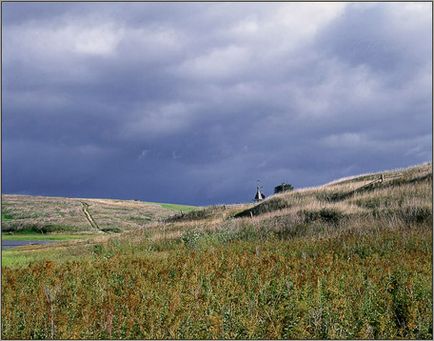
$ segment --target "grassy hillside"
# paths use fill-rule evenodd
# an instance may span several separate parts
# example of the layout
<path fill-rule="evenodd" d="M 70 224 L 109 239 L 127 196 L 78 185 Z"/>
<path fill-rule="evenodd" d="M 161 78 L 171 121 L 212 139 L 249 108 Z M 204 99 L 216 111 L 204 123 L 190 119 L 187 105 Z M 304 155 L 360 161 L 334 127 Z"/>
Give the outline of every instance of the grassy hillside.
<path fill-rule="evenodd" d="M 135 338 L 230 339 L 247 338 L 260 339 L 331 338 L 432 339 L 432 164 L 401 170 L 367 175 L 345 179 L 317 188 L 303 189 L 273 196 L 258 204 L 215 206 L 169 216 L 162 221 L 149 223 L 142 229 L 133 229 L 121 235 L 102 234 L 97 240 L 75 240 L 55 245 L 34 246 L 25 249 L 35 260 L 29 265 L 28 260 L 2 267 L 2 338 Z"/>
<path fill-rule="evenodd" d="M 2 195 L 2 232 L 41 232 L 45 233 L 56 232 L 119 232 L 143 227 L 148 224 L 168 217 L 182 210 L 187 211 L 194 210 L 194 206 L 175 205 L 143 202 L 132 200 L 90 199 L 50 197 L 19 195 Z M 90 224 L 83 210 L 85 207 L 96 225 Z"/>

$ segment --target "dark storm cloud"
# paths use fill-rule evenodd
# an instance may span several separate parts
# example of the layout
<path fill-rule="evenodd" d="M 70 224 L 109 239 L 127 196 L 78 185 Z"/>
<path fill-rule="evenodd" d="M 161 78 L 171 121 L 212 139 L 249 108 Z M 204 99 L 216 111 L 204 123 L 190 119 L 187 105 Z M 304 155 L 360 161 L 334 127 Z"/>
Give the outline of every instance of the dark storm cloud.
<path fill-rule="evenodd" d="M 268 194 L 279 182 L 288 181 L 297 187 L 321 184 L 342 176 L 409 165 L 431 160 L 431 4 L 388 3 L 350 4 L 287 3 L 213 3 L 205 4 L 179 3 L 5 3 L 3 7 L 3 191 L 9 193 L 126 198 L 202 204 L 251 200 L 257 178 L 261 179 Z"/>

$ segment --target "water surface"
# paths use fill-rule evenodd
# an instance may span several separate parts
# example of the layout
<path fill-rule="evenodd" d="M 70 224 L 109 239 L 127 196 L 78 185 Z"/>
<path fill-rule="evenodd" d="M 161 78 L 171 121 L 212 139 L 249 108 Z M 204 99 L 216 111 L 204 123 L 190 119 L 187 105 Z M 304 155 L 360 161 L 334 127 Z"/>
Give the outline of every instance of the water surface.
<path fill-rule="evenodd" d="M 46 244 L 54 241 L 51 240 L 2 240 L 2 250 L 21 246 L 29 245 Z"/>

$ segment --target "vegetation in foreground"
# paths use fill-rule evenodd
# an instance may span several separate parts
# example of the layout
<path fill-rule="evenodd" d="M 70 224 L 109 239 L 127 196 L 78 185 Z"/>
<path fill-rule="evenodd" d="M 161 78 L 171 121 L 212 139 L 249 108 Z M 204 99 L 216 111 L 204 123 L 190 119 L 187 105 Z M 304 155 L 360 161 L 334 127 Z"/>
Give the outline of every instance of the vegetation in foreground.
<path fill-rule="evenodd" d="M 331 338 L 432 339 L 432 166 L 424 165 L 413 169 L 387 174 L 383 182 L 372 185 L 372 179 L 365 177 L 323 187 L 279 194 L 255 206 L 215 207 L 205 208 L 203 214 L 188 214 L 116 237 L 112 236 L 98 242 L 78 241 L 59 249 L 55 257 L 15 266 L 2 266 L 2 338 L 57 338 L 118 339 L 167 338 L 198 339 Z M 41 254 L 53 252 L 47 246 Z"/>

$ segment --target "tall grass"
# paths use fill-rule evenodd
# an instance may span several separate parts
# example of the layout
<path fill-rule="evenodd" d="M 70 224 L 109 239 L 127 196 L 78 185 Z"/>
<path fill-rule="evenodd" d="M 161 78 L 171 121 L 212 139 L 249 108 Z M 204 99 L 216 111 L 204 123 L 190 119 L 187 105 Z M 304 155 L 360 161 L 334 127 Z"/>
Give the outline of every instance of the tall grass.
<path fill-rule="evenodd" d="M 357 191 L 366 182 L 355 179 L 327 187 L 280 194 L 254 206 L 212 207 L 176 216 L 165 222 L 150 224 L 144 229 L 129 232 L 118 237 L 109 236 L 93 242 L 77 241 L 50 254 L 50 260 L 36 259 L 2 268 L 2 337 L 10 339 L 46 338 L 75 339 L 212 339 L 372 339 L 432 339 L 432 177 L 426 176 L 426 172 L 433 171 L 424 166 L 422 170 L 400 171 L 405 181 L 395 181 L 393 187 L 387 179 L 379 186 L 369 191 Z M 326 195 L 340 192 L 353 194 L 338 201 L 330 201 Z M 237 214 L 254 209 L 255 215 Z"/>
<path fill-rule="evenodd" d="M 95 248 L 93 258 L 61 264 L 52 261 L 40 262 L 19 270 L 3 269 L 2 337 L 7 338 L 184 338 L 384 338 L 432 338 L 432 275 L 430 230 L 416 229 L 410 231 L 384 231 L 378 234 L 364 237 L 348 234 L 338 239 L 308 240 L 303 239 L 287 240 L 269 239 L 262 242 L 241 238 L 207 247 L 181 242 L 170 244 L 161 242 L 150 248 L 128 248 L 118 243 Z"/>

